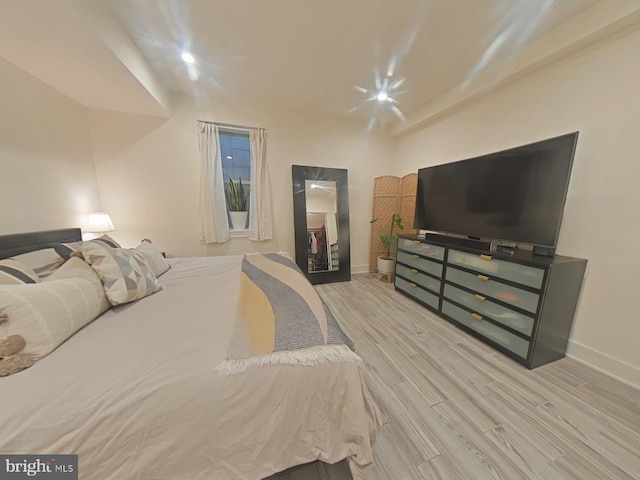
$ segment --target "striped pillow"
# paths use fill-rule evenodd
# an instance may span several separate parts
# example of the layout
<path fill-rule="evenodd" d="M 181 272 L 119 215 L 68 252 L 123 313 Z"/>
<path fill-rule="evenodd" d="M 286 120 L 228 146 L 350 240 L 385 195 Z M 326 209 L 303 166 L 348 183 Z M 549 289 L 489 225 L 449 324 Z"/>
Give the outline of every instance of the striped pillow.
<path fill-rule="evenodd" d="M 73 253 L 80 250 L 80 242 L 74 242 L 72 243 L 56 243 L 51 245 L 56 251 L 65 261 L 69 259 Z"/>
<path fill-rule="evenodd" d="M 40 278 L 44 278 L 48 276 L 60 267 L 64 263 L 65 259 L 58 252 L 55 248 L 46 248 L 14 256 L 10 258 L 30 267 Z"/>
<path fill-rule="evenodd" d="M 106 295 L 103 284 L 95 271 L 82 258 L 72 257 L 67 261 L 58 270 L 48 277 L 45 281 L 66 280 L 81 278 L 89 282 L 92 286 L 95 292 L 95 296 L 98 301 L 98 308 L 100 314 L 112 307 Z"/>
<path fill-rule="evenodd" d="M 29 267 L 18 261 L 11 259 L 0 260 L 0 285 L 13 285 L 38 283 L 39 279 L 37 274 Z"/>
<path fill-rule="evenodd" d="M 89 240 L 91 242 L 100 242 L 100 244 L 102 244 L 112 248 L 122 248 L 120 244 L 119 244 L 112 238 L 105 234 L 97 238 Z"/>
<path fill-rule="evenodd" d="M 104 286 L 105 291 L 110 302 L 114 306 L 138 300 L 152 294 L 161 289 L 156 277 L 141 253 L 131 249 L 112 248 L 100 245 L 98 241 L 82 242 L 80 247 L 83 256 L 99 276 Z"/>
<path fill-rule="evenodd" d="M 46 281 L 30 285 L 0 285 L 0 376 L 10 375 L 28 367 L 51 352 L 78 330 L 109 308 L 101 283 L 93 270 L 82 259 L 71 258 Z"/>

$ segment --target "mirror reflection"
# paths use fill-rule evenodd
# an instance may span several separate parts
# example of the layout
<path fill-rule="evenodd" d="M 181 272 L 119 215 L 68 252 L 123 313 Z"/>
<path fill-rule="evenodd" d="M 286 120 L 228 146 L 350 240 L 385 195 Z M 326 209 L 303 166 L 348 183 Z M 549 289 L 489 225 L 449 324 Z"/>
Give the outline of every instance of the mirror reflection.
<path fill-rule="evenodd" d="M 339 262 L 337 204 L 337 190 L 335 181 L 312 180 L 306 179 L 305 184 L 306 216 L 308 251 L 308 273 L 314 273 L 339 270 Z"/>
<path fill-rule="evenodd" d="M 313 285 L 326 283 L 347 281 L 351 280 L 350 255 L 349 202 L 348 173 L 345 169 L 292 165 L 293 209 L 294 216 L 295 262 Z"/>

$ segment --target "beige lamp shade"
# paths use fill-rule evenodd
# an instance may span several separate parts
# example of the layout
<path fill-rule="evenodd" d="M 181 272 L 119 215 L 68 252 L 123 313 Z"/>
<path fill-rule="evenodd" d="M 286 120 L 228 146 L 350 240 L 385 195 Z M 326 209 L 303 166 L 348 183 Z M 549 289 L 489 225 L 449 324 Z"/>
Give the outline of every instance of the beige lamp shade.
<path fill-rule="evenodd" d="M 88 221 L 85 231 L 91 233 L 101 233 L 105 232 L 114 231 L 115 229 L 114 225 L 108 214 L 103 212 L 98 213 L 90 213 Z"/>

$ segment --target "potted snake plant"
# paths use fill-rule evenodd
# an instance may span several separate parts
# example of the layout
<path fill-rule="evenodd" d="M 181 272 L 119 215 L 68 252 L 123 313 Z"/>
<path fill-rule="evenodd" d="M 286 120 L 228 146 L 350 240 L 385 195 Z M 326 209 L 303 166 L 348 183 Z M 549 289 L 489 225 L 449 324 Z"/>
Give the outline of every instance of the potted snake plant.
<path fill-rule="evenodd" d="M 225 196 L 232 223 L 232 227 L 235 229 L 245 229 L 247 220 L 247 203 L 250 192 L 245 190 L 240 177 L 236 183 L 228 174 L 228 184 L 225 190 Z"/>

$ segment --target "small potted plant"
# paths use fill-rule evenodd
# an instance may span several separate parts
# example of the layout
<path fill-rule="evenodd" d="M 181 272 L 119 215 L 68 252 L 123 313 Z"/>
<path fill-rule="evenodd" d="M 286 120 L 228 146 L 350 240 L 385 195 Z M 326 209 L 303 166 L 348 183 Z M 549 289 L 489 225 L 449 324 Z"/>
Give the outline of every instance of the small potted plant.
<path fill-rule="evenodd" d="M 247 213 L 247 203 L 249 192 L 246 193 L 240 177 L 238 182 L 234 182 L 230 175 L 228 175 L 228 184 L 225 193 L 227 205 L 231 217 L 233 229 L 243 229 L 246 227 Z"/>
<path fill-rule="evenodd" d="M 395 258 L 391 254 L 391 248 L 397 244 L 399 230 L 403 230 L 402 220 L 400 214 L 394 213 L 391 219 L 389 230 L 381 234 L 380 239 L 386 250 L 385 255 L 377 257 L 377 266 L 379 277 L 380 278 L 381 274 L 385 275 L 389 275 L 394 272 Z M 372 224 L 378 221 L 378 218 L 374 218 L 369 222 Z"/>

